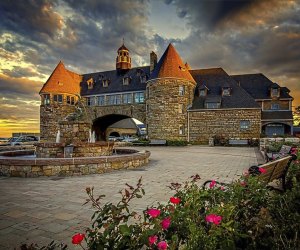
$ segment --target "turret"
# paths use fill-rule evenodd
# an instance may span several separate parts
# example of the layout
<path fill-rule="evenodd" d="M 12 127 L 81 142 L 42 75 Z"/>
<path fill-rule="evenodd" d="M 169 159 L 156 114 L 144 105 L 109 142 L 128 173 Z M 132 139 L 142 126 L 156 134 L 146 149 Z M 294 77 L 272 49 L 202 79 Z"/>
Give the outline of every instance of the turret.
<path fill-rule="evenodd" d="M 118 53 L 116 60 L 116 69 L 119 70 L 126 70 L 131 69 L 131 58 L 129 54 L 129 50 L 125 47 L 124 42 L 123 45 L 119 48 L 117 53 Z"/>

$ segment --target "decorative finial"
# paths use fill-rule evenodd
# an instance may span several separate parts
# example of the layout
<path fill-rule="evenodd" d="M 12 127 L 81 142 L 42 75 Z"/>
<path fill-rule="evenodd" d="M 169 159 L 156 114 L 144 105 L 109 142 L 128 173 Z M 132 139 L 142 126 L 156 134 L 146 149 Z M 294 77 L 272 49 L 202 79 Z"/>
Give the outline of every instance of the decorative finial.
<path fill-rule="evenodd" d="M 125 41 L 123 36 L 123 44 L 124 46 L 124 41 Z"/>

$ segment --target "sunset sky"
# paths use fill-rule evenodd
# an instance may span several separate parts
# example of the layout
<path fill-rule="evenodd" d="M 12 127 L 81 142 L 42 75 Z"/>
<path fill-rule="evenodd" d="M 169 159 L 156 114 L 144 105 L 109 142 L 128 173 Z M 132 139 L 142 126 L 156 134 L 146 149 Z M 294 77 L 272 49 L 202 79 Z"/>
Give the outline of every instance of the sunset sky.
<path fill-rule="evenodd" d="M 149 54 L 153 49 L 160 57 L 171 41 L 182 58 L 195 68 L 223 67 L 228 74 L 263 73 L 273 81 L 289 88 L 294 99 L 293 106 L 300 106 L 300 1 L 278 0 L 211 1 L 191 0 L 156 0 L 150 1 L 134 0 L 38 0 L 0 0 L 0 137 L 10 137 L 12 132 L 39 132 L 39 106 L 40 102 L 38 92 L 60 60 L 64 62 L 67 68 L 78 73 L 87 73 L 115 69 L 116 50 L 121 46 L 124 37 L 126 46 L 130 51 L 134 67 L 149 64 Z"/>

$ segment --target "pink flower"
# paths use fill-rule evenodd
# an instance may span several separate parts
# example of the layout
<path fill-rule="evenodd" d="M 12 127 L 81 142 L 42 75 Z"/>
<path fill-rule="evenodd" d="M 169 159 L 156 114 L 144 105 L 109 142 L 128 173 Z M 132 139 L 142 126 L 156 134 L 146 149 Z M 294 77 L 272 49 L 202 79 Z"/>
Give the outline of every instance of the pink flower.
<path fill-rule="evenodd" d="M 147 213 L 150 217 L 155 218 L 159 216 L 160 214 L 160 210 L 152 208 L 150 209 L 149 210 L 148 208 Z"/>
<path fill-rule="evenodd" d="M 240 185 L 244 187 L 248 184 L 244 181 L 241 181 L 240 184 Z"/>
<path fill-rule="evenodd" d="M 171 223 L 171 221 L 169 217 L 164 219 L 163 219 L 161 223 L 163 229 L 166 230 L 168 229 Z"/>
<path fill-rule="evenodd" d="M 245 177 L 249 176 L 249 171 L 247 170 L 245 170 L 243 174 Z"/>
<path fill-rule="evenodd" d="M 177 197 L 171 197 L 170 200 L 171 203 L 175 204 L 179 204 L 181 200 L 181 199 Z"/>
<path fill-rule="evenodd" d="M 266 169 L 259 167 L 259 172 L 262 174 L 266 173 L 268 171 Z"/>
<path fill-rule="evenodd" d="M 212 180 L 209 185 L 209 186 L 211 189 L 216 185 L 216 181 L 214 180 Z"/>
<path fill-rule="evenodd" d="M 210 214 L 206 216 L 206 221 L 212 223 L 216 225 L 220 224 L 220 223 L 222 219 L 222 217 L 215 214 Z"/>
<path fill-rule="evenodd" d="M 85 234 L 83 234 L 77 233 L 79 234 L 74 234 L 76 235 L 72 236 L 72 244 L 77 244 L 75 245 L 80 244 L 81 244 L 81 243 L 85 236 Z"/>
<path fill-rule="evenodd" d="M 158 243 L 157 246 L 159 250 L 166 250 L 168 247 L 168 245 L 166 241 L 162 241 Z"/>
<path fill-rule="evenodd" d="M 158 237 L 156 235 L 152 235 L 154 236 L 150 236 L 148 239 L 149 243 L 150 246 L 154 244 L 156 244 Z"/>
<path fill-rule="evenodd" d="M 221 186 L 220 188 L 223 192 L 225 190 L 224 186 Z"/>

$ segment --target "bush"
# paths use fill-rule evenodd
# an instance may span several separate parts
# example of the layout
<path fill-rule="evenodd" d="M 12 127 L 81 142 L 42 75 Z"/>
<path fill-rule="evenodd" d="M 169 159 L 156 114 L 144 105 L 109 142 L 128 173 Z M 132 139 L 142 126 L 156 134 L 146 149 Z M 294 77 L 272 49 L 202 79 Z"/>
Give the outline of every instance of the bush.
<path fill-rule="evenodd" d="M 183 140 L 167 140 L 167 144 L 165 145 L 170 146 L 187 146 L 188 144 L 188 142 Z"/>

